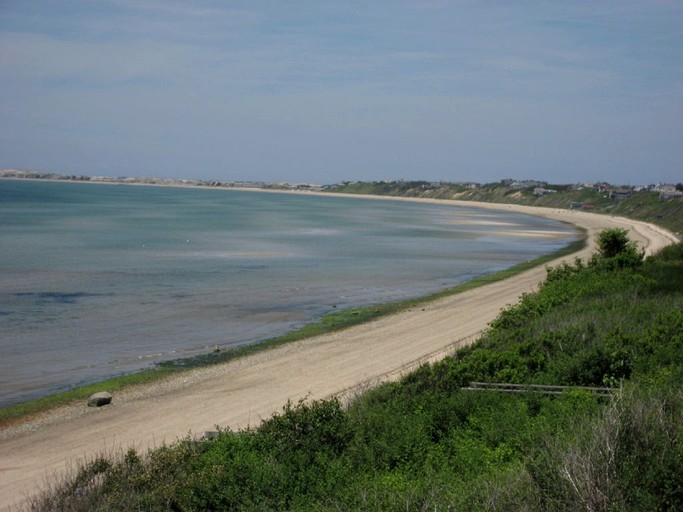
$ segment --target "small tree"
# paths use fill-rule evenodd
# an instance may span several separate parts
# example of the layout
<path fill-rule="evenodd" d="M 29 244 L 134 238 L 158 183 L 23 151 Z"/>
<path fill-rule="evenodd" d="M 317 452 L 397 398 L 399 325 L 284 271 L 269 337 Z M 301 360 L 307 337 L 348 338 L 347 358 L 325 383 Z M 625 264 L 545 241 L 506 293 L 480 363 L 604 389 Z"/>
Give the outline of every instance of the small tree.
<path fill-rule="evenodd" d="M 619 268 L 637 266 L 641 264 L 644 258 L 644 251 L 638 251 L 637 243 L 629 239 L 627 230 L 620 228 L 609 228 L 602 231 L 598 236 L 596 240 L 599 252 L 599 260 L 606 262 L 611 266 L 621 267 Z"/>
<path fill-rule="evenodd" d="M 596 240 L 601 257 L 608 259 L 616 256 L 627 249 L 629 244 L 631 243 L 628 237 L 628 233 L 625 229 L 619 228 L 610 228 L 601 232 L 598 236 Z"/>

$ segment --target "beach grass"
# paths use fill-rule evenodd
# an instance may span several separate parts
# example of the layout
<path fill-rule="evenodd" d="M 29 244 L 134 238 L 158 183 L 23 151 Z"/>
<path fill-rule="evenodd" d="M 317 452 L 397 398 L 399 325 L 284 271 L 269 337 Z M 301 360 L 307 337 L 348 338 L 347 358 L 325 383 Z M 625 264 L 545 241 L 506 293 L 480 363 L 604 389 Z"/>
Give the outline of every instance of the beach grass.
<path fill-rule="evenodd" d="M 223 363 L 285 344 L 345 329 L 375 320 L 379 318 L 415 308 L 446 297 L 462 293 L 468 290 L 506 279 L 530 269 L 544 264 L 557 258 L 570 255 L 585 247 L 587 235 L 584 229 L 577 228 L 580 234 L 579 238 L 558 251 L 514 266 L 504 270 L 479 276 L 459 285 L 421 297 L 335 311 L 325 314 L 318 320 L 281 336 L 268 339 L 252 344 L 230 349 L 220 350 L 197 356 L 158 363 L 154 368 L 118 376 L 94 383 L 79 386 L 71 390 L 16 404 L 0 407 L 0 428 L 23 422 L 37 415 L 59 407 L 86 400 L 93 393 L 105 390 L 112 393 L 134 386 L 147 384 L 190 369 Z"/>

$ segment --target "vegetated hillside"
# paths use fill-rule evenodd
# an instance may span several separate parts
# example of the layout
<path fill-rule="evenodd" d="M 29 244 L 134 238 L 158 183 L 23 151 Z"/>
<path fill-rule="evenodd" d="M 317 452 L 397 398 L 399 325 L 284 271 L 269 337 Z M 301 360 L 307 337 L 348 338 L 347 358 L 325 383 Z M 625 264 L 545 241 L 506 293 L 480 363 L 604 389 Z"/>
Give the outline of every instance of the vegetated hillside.
<path fill-rule="evenodd" d="M 608 192 L 600 192 L 587 188 L 579 190 L 567 185 L 546 185 L 556 192 L 543 195 L 534 195 L 534 188 L 514 188 L 500 182 L 481 185 L 476 188 L 468 188 L 463 185 L 444 183 L 434 184 L 424 181 L 397 181 L 393 182 L 351 182 L 327 187 L 325 191 L 356 194 L 367 194 L 442 199 L 451 199 L 570 209 L 573 203 L 580 203 L 596 213 L 604 213 L 628 217 L 658 224 L 676 233 L 683 234 L 683 198 L 660 201 L 658 193 L 647 191 L 634 192 L 632 196 L 620 200 L 610 199 Z"/>
<path fill-rule="evenodd" d="M 501 314 L 479 342 L 438 363 L 421 367 L 401 380 L 362 393 L 345 408 L 336 400 L 291 404 L 255 431 L 221 432 L 216 439 L 199 442 L 189 440 L 142 455 L 132 450 L 115 458 L 98 457 L 61 486 L 34 502 L 34 510 L 402 510 L 533 510 L 556 511 L 582 510 L 621 511 L 683 510 L 683 290 L 683 243 L 669 247 L 645 262 L 621 230 L 607 230 L 601 240 L 601 253 L 590 261 L 551 269 L 538 293 L 529 294 Z M 465 390 L 473 381 L 570 386 L 560 394 L 540 394 L 529 389 L 519 394 Z M 584 386 L 612 387 L 611 397 L 601 397 Z"/>
<path fill-rule="evenodd" d="M 683 233 L 683 198 L 673 199 L 666 201 L 659 201 L 657 194 L 652 192 L 640 192 L 627 199 L 617 202 L 615 206 L 608 211 L 612 214 L 658 224 L 678 234 L 680 240 Z"/>

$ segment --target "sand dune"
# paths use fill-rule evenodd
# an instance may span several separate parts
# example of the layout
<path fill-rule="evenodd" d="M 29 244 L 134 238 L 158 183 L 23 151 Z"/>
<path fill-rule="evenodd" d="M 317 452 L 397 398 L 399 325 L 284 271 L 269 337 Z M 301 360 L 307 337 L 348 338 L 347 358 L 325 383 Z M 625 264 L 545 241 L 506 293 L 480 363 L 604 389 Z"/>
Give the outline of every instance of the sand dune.
<path fill-rule="evenodd" d="M 0 509 L 19 503 L 49 475 L 62 472 L 70 461 L 100 452 L 134 447 L 140 450 L 221 426 L 235 429 L 255 425 L 283 406 L 287 400 L 296 401 L 304 397 L 315 399 L 353 392 L 356 388 L 394 377 L 422 362 L 441 358 L 458 346 L 472 342 L 505 305 L 515 303 L 522 293 L 534 290 L 545 277 L 545 268 L 540 267 L 506 280 L 488 285 L 399 314 L 339 332 L 294 343 L 215 367 L 200 369 L 115 396 L 113 405 L 99 409 L 88 408 L 83 405 L 65 407 L 20 426 L 0 430 Z M 572 223 L 586 228 L 591 240 L 587 249 L 568 258 L 585 257 L 594 252 L 594 236 L 607 226 L 628 228 L 631 237 L 650 254 L 677 239 L 662 228 L 640 222 L 582 212 L 480 203 L 446 201 L 452 205 L 474 206 L 532 214 Z"/>

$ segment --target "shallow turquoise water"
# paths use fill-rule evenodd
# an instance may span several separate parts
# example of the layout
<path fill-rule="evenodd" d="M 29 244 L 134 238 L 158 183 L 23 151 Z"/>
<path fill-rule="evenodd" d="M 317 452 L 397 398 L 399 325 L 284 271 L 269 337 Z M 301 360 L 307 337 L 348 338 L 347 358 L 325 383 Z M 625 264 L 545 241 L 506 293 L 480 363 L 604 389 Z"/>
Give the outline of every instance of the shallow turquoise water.
<path fill-rule="evenodd" d="M 0 180 L 0 405 L 32 398 L 98 379 L 147 367 L 156 361 L 199 354 L 217 345 L 224 347 L 256 342 L 310 322 L 332 309 L 418 296 L 557 250 L 577 237 L 570 227 L 534 217 L 486 210 L 362 198 L 345 198 L 251 192 Z M 558 236 L 541 236 L 550 230 Z"/>

